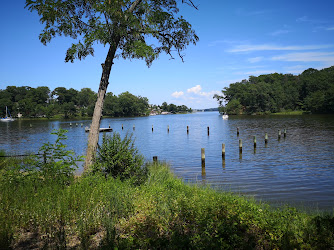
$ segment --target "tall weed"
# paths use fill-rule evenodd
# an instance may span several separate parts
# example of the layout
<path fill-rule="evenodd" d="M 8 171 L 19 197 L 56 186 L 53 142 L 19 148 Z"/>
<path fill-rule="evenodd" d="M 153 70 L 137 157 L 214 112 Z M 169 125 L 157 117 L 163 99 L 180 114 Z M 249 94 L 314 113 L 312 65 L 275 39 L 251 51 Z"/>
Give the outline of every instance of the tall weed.
<path fill-rule="evenodd" d="M 122 140 L 119 133 L 113 133 L 114 136 L 104 135 L 102 145 L 99 147 L 94 168 L 95 172 L 101 172 L 114 178 L 120 178 L 121 180 L 130 179 L 136 184 L 142 184 L 146 179 L 148 172 L 147 168 L 144 164 L 144 157 L 140 154 L 134 144 L 134 140 L 132 140 L 132 135 L 128 136 L 127 134 Z"/>

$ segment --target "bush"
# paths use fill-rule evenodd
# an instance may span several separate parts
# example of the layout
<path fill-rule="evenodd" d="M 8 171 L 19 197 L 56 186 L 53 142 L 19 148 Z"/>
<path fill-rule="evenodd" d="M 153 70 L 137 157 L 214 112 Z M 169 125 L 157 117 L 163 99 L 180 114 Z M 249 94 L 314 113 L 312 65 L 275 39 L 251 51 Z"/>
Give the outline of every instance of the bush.
<path fill-rule="evenodd" d="M 82 161 L 82 156 L 76 156 L 72 150 L 66 150 L 66 145 L 61 142 L 67 139 L 65 133 L 68 131 L 61 129 L 55 130 L 51 133 L 58 137 L 53 145 L 50 142 L 44 143 L 39 150 L 39 155 L 32 155 L 21 159 L 15 158 L 10 158 L 0 161 L 0 171 L 2 169 L 4 178 L 6 182 L 21 184 L 29 179 L 33 180 L 37 183 L 46 182 L 56 182 L 67 185 L 73 180 L 75 171 L 77 167 L 77 161 Z"/>
<path fill-rule="evenodd" d="M 144 157 L 138 153 L 138 149 L 136 148 L 132 139 L 132 135 L 126 135 L 123 141 L 118 133 L 114 133 L 112 137 L 107 135 L 103 135 L 103 141 L 102 145 L 98 150 L 96 161 L 93 168 L 95 171 L 99 171 L 114 178 L 119 178 L 122 180 L 128 179 L 132 179 L 135 184 L 141 184 L 146 180 L 148 173 L 147 167 L 143 166 L 144 162 Z"/>

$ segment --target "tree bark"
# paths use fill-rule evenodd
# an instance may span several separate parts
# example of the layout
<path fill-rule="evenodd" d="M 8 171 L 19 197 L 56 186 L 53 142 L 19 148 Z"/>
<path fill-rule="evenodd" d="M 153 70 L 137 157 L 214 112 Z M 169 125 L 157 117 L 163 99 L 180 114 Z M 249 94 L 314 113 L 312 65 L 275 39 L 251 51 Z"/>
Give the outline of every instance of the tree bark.
<path fill-rule="evenodd" d="M 89 133 L 88 143 L 84 168 L 84 172 L 90 171 L 91 166 L 93 163 L 96 155 L 98 142 L 99 138 L 99 131 L 102 113 L 104 100 L 107 89 L 109 83 L 109 79 L 110 73 L 117 48 L 121 38 L 119 35 L 114 35 L 113 39 L 111 44 L 104 64 L 102 64 L 102 74 L 96 102 L 93 115 L 92 122 Z M 137 6 L 143 0 L 135 0 L 132 4 L 128 10 L 128 13 L 131 14 Z M 125 20 L 127 20 L 129 16 L 125 15 Z M 113 36 L 112 34 L 109 35 Z"/>
<path fill-rule="evenodd" d="M 97 147 L 99 139 L 99 131 L 102 114 L 104 101 L 105 96 L 109 82 L 109 78 L 114 58 L 120 39 L 118 36 L 110 46 L 105 62 L 102 66 L 102 74 L 101 78 L 95 106 L 89 133 L 84 169 L 84 173 L 85 172 L 89 171 L 91 166 L 94 161 L 95 156 L 97 151 Z"/>

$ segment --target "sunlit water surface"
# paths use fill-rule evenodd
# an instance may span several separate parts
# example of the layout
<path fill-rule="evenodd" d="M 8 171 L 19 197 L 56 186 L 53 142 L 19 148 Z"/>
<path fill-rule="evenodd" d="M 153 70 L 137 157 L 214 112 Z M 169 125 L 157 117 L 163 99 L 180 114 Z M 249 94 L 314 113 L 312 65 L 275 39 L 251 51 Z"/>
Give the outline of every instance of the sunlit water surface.
<path fill-rule="evenodd" d="M 122 136 L 133 133 L 137 147 L 147 160 L 151 160 L 153 156 L 158 156 L 158 160 L 168 162 L 176 175 L 188 182 L 196 182 L 209 184 L 216 188 L 253 196 L 258 199 L 267 201 L 272 204 L 289 204 L 332 211 L 334 206 L 334 116 L 230 116 L 228 120 L 223 120 L 217 111 L 184 115 L 167 115 L 133 118 L 117 118 L 103 119 L 100 127 L 111 127 Z M 84 126 L 89 126 L 90 120 L 43 121 L 39 120 L 18 120 L 10 123 L 0 123 L 0 148 L 12 154 L 37 153 L 40 146 L 47 141 L 54 142 L 55 136 L 49 134 L 53 129 L 62 128 L 68 130 L 66 145 L 80 155 L 85 154 L 88 135 L 84 130 Z M 201 148 L 205 148 L 206 159 L 204 172 L 201 165 Z M 225 161 L 222 160 L 222 143 L 226 144 L 226 154 Z M 265 146 L 264 136 L 267 131 L 270 142 Z M 239 153 L 239 139 L 242 139 L 243 149 L 242 154 Z M 253 144 L 253 135 L 257 140 L 257 147 L 255 152 Z M 281 140 L 278 139 L 278 129 L 282 131 Z M 287 129 L 287 137 L 283 136 L 283 129 Z M 207 127 L 210 127 L 210 134 L 207 133 Z M 241 133 L 237 137 L 237 128 Z M 186 126 L 190 127 L 187 135 Z M 155 129 L 152 133 L 152 124 Z"/>

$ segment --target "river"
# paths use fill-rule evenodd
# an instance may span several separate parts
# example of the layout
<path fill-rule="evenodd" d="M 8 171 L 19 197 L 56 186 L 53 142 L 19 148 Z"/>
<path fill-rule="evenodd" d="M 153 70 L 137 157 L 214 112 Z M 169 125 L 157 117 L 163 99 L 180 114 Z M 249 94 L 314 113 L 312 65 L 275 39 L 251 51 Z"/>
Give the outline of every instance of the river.
<path fill-rule="evenodd" d="M 101 127 L 111 127 L 123 137 L 127 133 L 132 133 L 137 147 L 147 160 L 152 160 L 152 156 L 158 156 L 158 160 L 168 162 L 176 175 L 182 178 L 187 182 L 196 182 L 209 184 L 216 188 L 253 196 L 257 199 L 266 201 L 274 205 L 288 204 L 322 210 L 333 211 L 334 204 L 334 117 L 318 115 L 288 116 L 230 116 L 228 120 L 223 120 L 218 112 L 203 112 L 194 114 L 176 115 L 162 115 L 146 117 L 128 118 L 106 118 L 102 120 Z M 85 155 L 88 134 L 84 132 L 84 127 L 90 125 L 90 120 L 63 120 L 59 121 L 35 120 L 17 120 L 10 123 L 0 123 L 0 148 L 12 154 L 37 153 L 39 147 L 46 141 L 54 142 L 55 137 L 49 133 L 54 129 L 61 128 L 68 130 L 66 144 L 79 155 Z M 205 148 L 206 159 L 204 172 L 201 165 L 201 148 Z M 225 162 L 222 159 L 222 142 L 226 148 Z M 242 154 L 239 153 L 239 139 L 242 140 L 243 147 Z M 255 151 L 253 144 L 253 135 L 257 140 L 257 146 Z M 265 133 L 268 133 L 268 144 L 264 142 Z M 282 130 L 282 136 L 278 139 L 278 129 Z M 284 128 L 287 132 L 286 138 L 283 135 Z M 210 127 L 210 134 L 207 133 L 207 127 Z M 186 132 L 189 125 L 189 133 Z M 237 128 L 240 132 L 238 137 Z"/>

